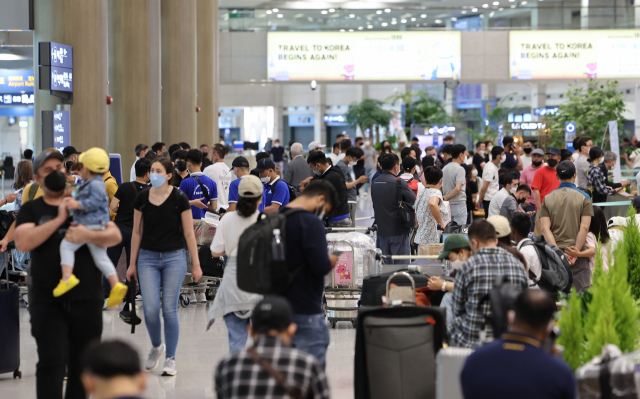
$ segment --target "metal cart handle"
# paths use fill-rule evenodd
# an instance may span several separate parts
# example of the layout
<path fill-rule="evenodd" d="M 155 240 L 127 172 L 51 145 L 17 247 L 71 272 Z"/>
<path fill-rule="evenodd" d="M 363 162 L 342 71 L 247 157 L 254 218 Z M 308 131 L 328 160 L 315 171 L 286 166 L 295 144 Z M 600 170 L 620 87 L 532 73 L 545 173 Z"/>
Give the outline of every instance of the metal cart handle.
<path fill-rule="evenodd" d="M 389 295 L 389 290 L 391 281 L 396 277 L 401 275 L 409 279 L 411 283 L 414 297 L 414 303 L 415 301 L 415 282 L 412 276 L 408 273 L 403 271 L 404 272 L 396 272 L 390 276 L 388 280 L 387 281 L 386 288 L 386 292 L 387 298 Z"/>

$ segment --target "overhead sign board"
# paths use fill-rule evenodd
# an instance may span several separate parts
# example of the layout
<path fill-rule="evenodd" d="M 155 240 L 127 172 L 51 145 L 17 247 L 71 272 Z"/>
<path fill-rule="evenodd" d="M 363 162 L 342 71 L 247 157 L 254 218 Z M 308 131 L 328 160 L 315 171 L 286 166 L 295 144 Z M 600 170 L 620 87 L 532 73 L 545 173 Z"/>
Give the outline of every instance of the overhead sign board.
<path fill-rule="evenodd" d="M 72 46 L 62 44 L 53 42 L 39 42 L 39 65 L 50 66 L 56 66 L 66 68 L 73 68 L 73 55 Z"/>
<path fill-rule="evenodd" d="M 0 93 L 0 105 L 13 105 L 11 106 L 20 105 L 34 105 L 35 101 L 35 97 L 34 94 L 30 94 L 24 93 L 25 94 L 17 93 Z"/>
<path fill-rule="evenodd" d="M 0 93 L 33 93 L 35 88 L 35 81 L 34 72 L 31 70 L 22 70 L 0 69 Z"/>
<path fill-rule="evenodd" d="M 53 147 L 61 152 L 66 147 L 70 145 L 70 118 L 69 111 L 42 111 L 42 144 L 43 148 L 48 148 Z"/>
<path fill-rule="evenodd" d="M 69 92 L 73 92 L 73 70 L 71 69 L 51 66 L 40 66 L 40 82 L 39 89 L 44 90 L 60 91 Z"/>
<path fill-rule="evenodd" d="M 640 77 L 640 30 L 563 30 L 561 31 L 510 31 L 510 75 L 511 79 L 555 79 L 598 78 L 635 78 Z"/>
<path fill-rule="evenodd" d="M 268 32 L 268 76 L 271 81 L 348 80 L 418 80 L 459 79 L 461 69 L 461 32 L 417 32 L 396 31 L 386 32 Z"/>

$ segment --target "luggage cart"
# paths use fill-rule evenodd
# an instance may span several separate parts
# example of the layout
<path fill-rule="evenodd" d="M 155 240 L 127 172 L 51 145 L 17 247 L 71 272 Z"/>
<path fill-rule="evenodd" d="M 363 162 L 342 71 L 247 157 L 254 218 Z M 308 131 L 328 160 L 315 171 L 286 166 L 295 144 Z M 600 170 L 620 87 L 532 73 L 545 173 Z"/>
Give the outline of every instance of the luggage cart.
<path fill-rule="evenodd" d="M 350 251 L 344 251 L 340 256 L 335 267 L 331 272 L 331 287 L 325 288 L 324 299 L 325 312 L 332 329 L 335 328 L 338 321 L 347 321 L 351 322 L 353 327 L 356 327 L 358 305 L 361 290 L 356 285 L 356 279 L 354 266 L 356 255 L 354 247 L 349 241 L 343 240 L 334 243 L 332 249 L 338 246 L 346 246 L 350 248 Z"/>

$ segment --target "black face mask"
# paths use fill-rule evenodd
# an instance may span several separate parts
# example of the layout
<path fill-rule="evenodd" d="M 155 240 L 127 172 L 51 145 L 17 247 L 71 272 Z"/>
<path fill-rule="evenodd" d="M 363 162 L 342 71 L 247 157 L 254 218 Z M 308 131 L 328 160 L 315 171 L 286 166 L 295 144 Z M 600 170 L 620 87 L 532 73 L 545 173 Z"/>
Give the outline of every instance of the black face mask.
<path fill-rule="evenodd" d="M 203 152 L 202 154 L 203 158 L 204 160 L 204 158 L 208 158 L 208 153 L 207 152 Z"/>
<path fill-rule="evenodd" d="M 55 170 L 45 177 L 44 182 L 45 187 L 54 192 L 59 192 L 64 190 L 66 186 L 66 177 L 64 173 L 59 170 Z"/>
<path fill-rule="evenodd" d="M 536 167 L 536 168 L 541 166 L 542 165 L 542 161 L 536 161 L 532 162 L 532 165 Z"/>
<path fill-rule="evenodd" d="M 521 198 L 523 199 L 517 199 L 517 202 L 518 204 L 522 204 L 526 201 L 526 197 Z"/>
<path fill-rule="evenodd" d="M 548 159 L 547 162 L 548 166 L 552 168 L 556 167 L 558 163 L 558 161 L 554 159 Z"/>
<path fill-rule="evenodd" d="M 533 148 L 523 148 L 525 154 L 530 154 L 532 152 Z"/>
<path fill-rule="evenodd" d="M 185 171 L 187 168 L 186 162 L 184 161 L 177 161 L 175 165 L 177 170 L 183 172 L 181 171 Z"/>

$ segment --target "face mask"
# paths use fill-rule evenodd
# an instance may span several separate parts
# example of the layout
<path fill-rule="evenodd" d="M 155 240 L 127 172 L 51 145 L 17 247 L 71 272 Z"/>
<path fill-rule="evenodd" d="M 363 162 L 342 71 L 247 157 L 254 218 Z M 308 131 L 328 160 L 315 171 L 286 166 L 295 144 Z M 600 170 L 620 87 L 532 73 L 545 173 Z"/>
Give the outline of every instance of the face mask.
<path fill-rule="evenodd" d="M 268 175 L 265 177 L 261 177 L 260 179 L 262 183 L 269 183 L 270 181 L 270 176 Z"/>
<path fill-rule="evenodd" d="M 356 165 L 358 163 L 355 161 L 351 161 L 353 162 L 349 162 L 348 165 L 351 166 L 351 167 Z"/>
<path fill-rule="evenodd" d="M 325 204 L 323 201 L 323 204 L 321 206 L 317 207 L 314 213 L 317 215 L 320 220 L 321 220 L 324 218 L 325 212 Z M 323 211 L 319 212 L 321 208 L 322 210 Z"/>
<path fill-rule="evenodd" d="M 472 171 L 472 175 L 473 177 L 477 177 L 478 173 L 479 172 L 475 169 L 473 170 Z"/>
<path fill-rule="evenodd" d="M 542 164 L 542 161 L 535 161 L 531 163 L 533 164 L 532 165 L 537 168 L 538 166 L 539 168 Z"/>
<path fill-rule="evenodd" d="M 370 146 L 371 142 L 370 144 L 370 141 L 366 141 L 365 144 L 367 147 Z"/>
<path fill-rule="evenodd" d="M 58 170 L 55 170 L 47 175 L 44 180 L 44 185 L 50 190 L 54 192 L 59 192 L 65 189 L 66 185 L 66 177 L 64 173 Z"/>
<path fill-rule="evenodd" d="M 510 190 L 510 193 L 515 194 L 517 189 L 516 187 L 512 187 Z"/>
<path fill-rule="evenodd" d="M 482 156 L 484 156 L 486 152 L 485 150 L 481 150 L 477 152 L 479 153 L 478 154 Z"/>
<path fill-rule="evenodd" d="M 208 153 L 207 152 L 203 152 L 202 154 L 203 158 L 204 160 L 204 158 L 208 158 Z"/>
<path fill-rule="evenodd" d="M 519 204 L 523 204 L 526 201 L 526 197 L 524 197 L 522 198 L 517 200 L 518 205 Z"/>
<path fill-rule="evenodd" d="M 523 150 L 525 154 L 529 154 L 531 153 L 533 149 L 531 148 L 524 148 Z"/>
<path fill-rule="evenodd" d="M 152 186 L 156 188 L 160 187 L 166 183 L 166 177 L 158 174 L 156 173 L 151 173 L 150 176 L 150 181 Z"/>
<path fill-rule="evenodd" d="M 455 261 L 451 262 L 451 265 L 454 270 L 457 270 L 461 268 L 464 262 L 459 259 L 458 259 Z"/>
<path fill-rule="evenodd" d="M 164 151 L 162 155 L 163 157 L 168 158 L 169 158 L 169 155 L 168 151 Z"/>
<path fill-rule="evenodd" d="M 387 145 L 387 146 L 384 147 L 385 151 L 391 151 L 391 147 Z"/>
<path fill-rule="evenodd" d="M 554 159 L 548 159 L 547 162 L 548 166 L 552 168 L 556 167 L 558 163 L 558 161 Z"/>
<path fill-rule="evenodd" d="M 499 162 L 504 163 L 506 160 L 506 154 L 503 154 L 501 158 L 501 161 Z"/>
<path fill-rule="evenodd" d="M 186 170 L 187 169 L 187 165 L 185 161 L 177 161 L 176 164 L 176 169 L 181 172 Z"/>
<path fill-rule="evenodd" d="M 274 143 L 274 148 L 276 148 L 280 147 L 280 144 L 278 143 Z"/>
<path fill-rule="evenodd" d="M 491 152 L 493 147 L 491 146 L 487 148 L 487 151 Z"/>

